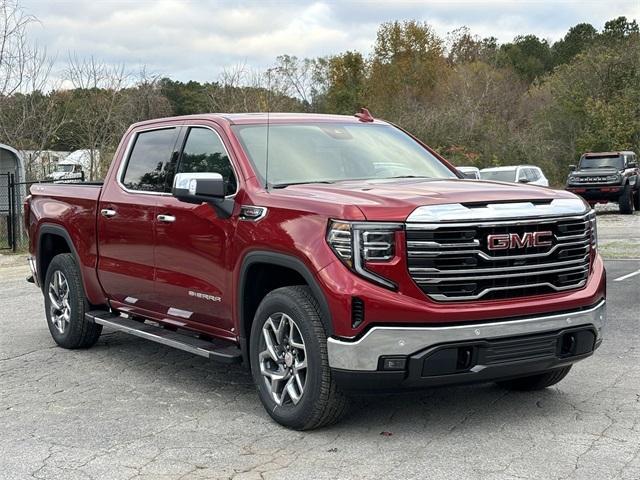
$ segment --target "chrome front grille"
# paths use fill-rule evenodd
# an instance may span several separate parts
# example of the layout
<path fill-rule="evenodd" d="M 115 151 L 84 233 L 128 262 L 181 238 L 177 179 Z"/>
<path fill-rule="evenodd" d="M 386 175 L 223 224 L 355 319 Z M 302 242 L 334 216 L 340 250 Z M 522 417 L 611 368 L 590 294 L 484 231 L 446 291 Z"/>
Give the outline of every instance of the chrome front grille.
<path fill-rule="evenodd" d="M 407 250 L 409 273 L 421 290 L 433 300 L 445 302 L 479 300 L 504 299 L 577 289 L 585 285 L 589 273 L 592 244 L 594 235 L 595 223 L 590 214 L 577 216 L 543 219 L 446 223 L 406 223 Z M 516 234 L 521 238 L 530 232 L 551 232 L 551 245 L 518 247 L 501 250 L 489 250 L 487 238 L 491 235 L 503 235 Z"/>

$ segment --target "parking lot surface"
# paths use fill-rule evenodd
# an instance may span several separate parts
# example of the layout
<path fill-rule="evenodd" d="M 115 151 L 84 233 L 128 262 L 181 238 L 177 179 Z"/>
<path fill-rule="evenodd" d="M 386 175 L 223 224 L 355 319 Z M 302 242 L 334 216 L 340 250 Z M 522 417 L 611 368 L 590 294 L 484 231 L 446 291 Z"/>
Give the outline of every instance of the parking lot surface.
<path fill-rule="evenodd" d="M 93 349 L 72 351 L 56 347 L 46 327 L 41 292 L 24 281 L 27 271 L 21 258 L 3 256 L 0 262 L 0 436 L 0 479 L 237 479 L 379 479 L 418 478 L 441 479 L 640 479 L 640 329 L 638 324 L 640 300 L 640 274 L 617 280 L 640 269 L 640 260 L 608 260 L 609 323 L 603 345 L 594 356 L 576 365 L 568 377 L 555 387 L 534 393 L 509 392 L 492 385 L 452 387 L 388 396 L 358 397 L 347 417 L 339 425 L 313 432 L 292 432 L 273 423 L 260 405 L 249 374 L 238 366 L 227 367 L 125 334 L 106 331 Z M 618 214 L 603 214 L 600 231 L 604 238 L 611 233 Z M 626 255 L 639 257 L 640 249 L 631 248 Z M 631 231 L 615 234 L 634 239 Z"/>

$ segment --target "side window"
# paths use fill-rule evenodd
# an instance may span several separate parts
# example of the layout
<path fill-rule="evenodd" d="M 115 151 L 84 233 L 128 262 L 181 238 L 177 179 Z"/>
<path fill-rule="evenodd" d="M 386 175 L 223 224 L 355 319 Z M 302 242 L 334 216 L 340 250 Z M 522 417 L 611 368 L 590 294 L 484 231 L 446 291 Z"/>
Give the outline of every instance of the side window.
<path fill-rule="evenodd" d="M 237 183 L 233 169 L 227 152 L 218 135 L 214 132 L 207 128 L 194 127 L 190 129 L 185 144 L 178 167 L 177 173 L 217 173 L 221 174 L 225 182 L 225 189 L 226 195 L 230 195 L 236 192 L 237 187 Z"/>
<path fill-rule="evenodd" d="M 536 168 L 530 168 L 528 169 L 530 181 L 535 181 L 539 180 L 540 177 Z"/>
<path fill-rule="evenodd" d="M 122 182 L 127 189 L 152 192 L 162 192 L 164 188 L 166 173 L 164 166 L 170 159 L 174 149 L 177 131 L 176 127 L 164 129 L 142 132 L 137 135 L 127 163 Z"/>
<path fill-rule="evenodd" d="M 526 169 L 522 168 L 518 169 L 518 174 L 516 180 L 517 181 L 519 181 L 524 179 L 528 179 L 528 177 L 526 173 Z"/>

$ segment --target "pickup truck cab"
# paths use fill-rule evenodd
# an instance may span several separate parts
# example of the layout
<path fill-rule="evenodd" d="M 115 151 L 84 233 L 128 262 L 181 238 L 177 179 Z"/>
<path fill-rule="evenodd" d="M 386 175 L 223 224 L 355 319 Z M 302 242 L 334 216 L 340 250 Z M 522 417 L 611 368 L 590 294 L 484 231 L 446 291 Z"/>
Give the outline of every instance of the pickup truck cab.
<path fill-rule="evenodd" d="M 334 422 L 346 411 L 350 391 L 393 390 L 449 384 L 496 381 L 508 389 L 540 389 L 559 382 L 575 362 L 591 355 L 601 342 L 605 318 L 605 271 L 597 247 L 595 215 L 584 201 L 571 193 L 526 185 L 461 179 L 453 166 L 404 130 L 364 113 L 354 116 L 283 114 L 211 114 L 153 120 L 135 124 L 125 133 L 103 184 L 34 185 L 24 207 L 30 242 L 32 279 L 44 292 L 47 323 L 54 340 L 64 348 L 87 348 L 96 343 L 104 326 L 225 362 L 242 362 L 251 372 L 265 410 L 278 422 L 293 429 L 311 429 Z"/>
<path fill-rule="evenodd" d="M 632 214 L 634 210 L 640 210 L 640 173 L 636 154 L 631 151 L 586 153 L 581 156 L 578 166 L 572 166 L 567 179 L 567 190 L 581 196 L 592 205 L 611 202 L 619 204 L 620 212 L 624 214 Z"/>

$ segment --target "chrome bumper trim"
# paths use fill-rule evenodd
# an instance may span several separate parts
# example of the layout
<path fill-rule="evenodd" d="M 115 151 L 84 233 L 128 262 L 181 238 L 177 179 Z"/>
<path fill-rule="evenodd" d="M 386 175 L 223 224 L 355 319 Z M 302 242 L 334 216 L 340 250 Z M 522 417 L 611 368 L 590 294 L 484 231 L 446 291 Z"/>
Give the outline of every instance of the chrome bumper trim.
<path fill-rule="evenodd" d="M 606 303 L 603 299 L 600 303 L 588 309 L 558 314 L 525 318 L 517 320 L 507 320 L 490 323 L 475 323 L 464 325 L 437 327 L 374 327 L 361 338 L 356 341 L 341 340 L 332 337 L 327 340 L 328 348 L 329 364 L 331 368 L 350 370 L 376 371 L 379 357 L 385 355 L 409 355 L 438 344 L 483 339 L 490 339 L 540 333 L 559 330 L 570 327 L 594 325 L 598 341 L 602 338 L 602 331 L 606 323 Z"/>

